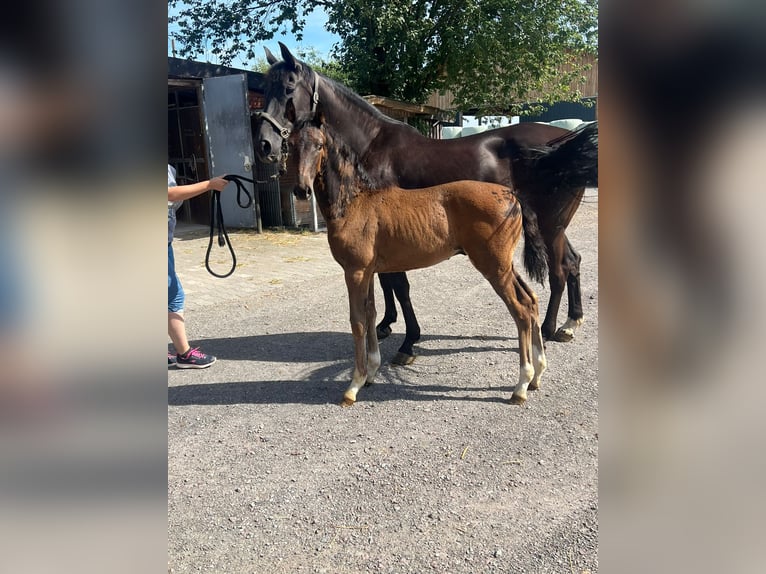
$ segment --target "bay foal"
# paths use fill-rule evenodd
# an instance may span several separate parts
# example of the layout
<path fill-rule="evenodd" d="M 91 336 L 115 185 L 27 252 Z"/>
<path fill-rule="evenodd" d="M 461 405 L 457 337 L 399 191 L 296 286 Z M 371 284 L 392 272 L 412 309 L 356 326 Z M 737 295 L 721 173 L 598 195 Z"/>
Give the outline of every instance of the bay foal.
<path fill-rule="evenodd" d="M 321 109 L 313 119 L 296 125 L 291 139 L 297 159 L 298 173 L 295 194 L 304 199 L 315 193 L 317 203 L 326 221 L 329 246 L 333 256 L 343 269 L 348 293 L 355 358 L 352 380 L 343 397 L 342 406 L 353 405 L 362 386 L 373 382 L 381 361 L 375 328 L 374 273 L 398 272 L 431 266 L 458 254 L 466 254 L 474 266 L 489 282 L 505 304 L 518 328 L 520 364 L 519 377 L 511 398 L 512 403 L 520 404 L 526 401 L 528 388 L 537 389 L 547 364 L 539 321 L 537 297 L 513 267 L 513 254 L 522 234 L 522 209 L 510 188 L 487 182 L 459 181 L 422 189 L 406 190 L 397 187 L 371 188 L 354 152 L 324 129 Z M 545 245 L 539 238 L 528 237 L 525 241 L 528 256 L 545 265 Z"/>

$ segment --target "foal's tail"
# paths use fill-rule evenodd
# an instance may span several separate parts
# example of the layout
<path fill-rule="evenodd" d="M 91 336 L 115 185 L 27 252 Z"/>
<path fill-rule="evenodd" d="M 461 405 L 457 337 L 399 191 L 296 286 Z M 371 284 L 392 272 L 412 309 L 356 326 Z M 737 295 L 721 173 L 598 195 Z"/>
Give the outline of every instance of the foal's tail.
<path fill-rule="evenodd" d="M 530 148 L 525 151 L 527 168 L 533 173 L 536 180 L 540 183 L 545 182 L 545 187 L 552 191 L 598 186 L 598 122 L 590 122 L 569 133 L 549 142 L 543 148 Z"/>
<path fill-rule="evenodd" d="M 526 271 L 533 280 L 544 283 L 548 267 L 548 260 L 546 247 L 539 229 L 536 213 L 529 207 L 526 202 L 520 202 L 522 213 L 522 223 L 524 235 L 524 266 Z"/>

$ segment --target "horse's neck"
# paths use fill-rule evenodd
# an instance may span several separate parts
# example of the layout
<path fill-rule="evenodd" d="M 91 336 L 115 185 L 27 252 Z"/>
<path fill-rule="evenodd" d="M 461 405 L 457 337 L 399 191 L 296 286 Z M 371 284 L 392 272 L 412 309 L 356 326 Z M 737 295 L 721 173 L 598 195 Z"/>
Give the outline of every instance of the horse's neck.
<path fill-rule="evenodd" d="M 353 152 L 362 157 L 379 132 L 386 124 L 380 113 L 370 104 L 354 93 L 344 89 L 338 84 L 320 75 L 321 81 L 318 86 L 320 94 L 320 105 L 326 120 L 327 127 L 349 147 Z"/>
<path fill-rule="evenodd" d="M 359 165 L 365 170 L 370 181 L 378 188 L 397 184 L 402 177 L 405 181 L 418 177 L 409 173 L 413 170 L 419 172 L 422 166 L 413 164 L 407 160 L 413 149 L 432 143 L 431 139 L 424 136 L 412 127 L 393 120 L 384 115 L 373 106 L 357 95 L 340 87 L 334 82 L 321 76 L 322 81 L 319 86 L 321 104 L 326 121 L 325 129 L 357 155 Z"/>
<path fill-rule="evenodd" d="M 316 202 L 322 215 L 326 222 L 332 221 L 338 217 L 337 213 L 337 208 L 333 206 L 333 201 L 330 196 L 331 191 L 326 174 L 318 174 L 315 179 L 314 186 Z"/>

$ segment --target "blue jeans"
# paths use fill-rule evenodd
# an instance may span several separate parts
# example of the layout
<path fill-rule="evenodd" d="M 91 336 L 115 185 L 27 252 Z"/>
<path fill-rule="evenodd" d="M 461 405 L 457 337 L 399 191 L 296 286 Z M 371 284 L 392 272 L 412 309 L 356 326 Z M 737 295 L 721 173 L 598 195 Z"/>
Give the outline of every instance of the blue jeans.
<path fill-rule="evenodd" d="M 184 307 L 185 297 L 185 293 L 175 270 L 175 265 L 174 254 L 171 242 L 168 245 L 168 312 L 182 312 Z"/>

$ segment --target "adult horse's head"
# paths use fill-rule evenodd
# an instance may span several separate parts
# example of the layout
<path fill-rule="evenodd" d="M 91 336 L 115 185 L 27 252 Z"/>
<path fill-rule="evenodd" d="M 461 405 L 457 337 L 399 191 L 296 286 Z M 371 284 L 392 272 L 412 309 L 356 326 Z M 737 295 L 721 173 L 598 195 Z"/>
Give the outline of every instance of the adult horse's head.
<path fill-rule="evenodd" d="M 259 114 L 255 136 L 256 153 L 263 163 L 274 163 L 280 160 L 283 152 L 283 144 L 289 136 L 297 120 L 313 117 L 318 100 L 317 82 L 318 78 L 307 65 L 301 62 L 280 42 L 279 46 L 284 60 L 280 61 L 265 47 L 267 60 L 271 66 L 265 77 L 265 99 L 264 112 Z"/>
<path fill-rule="evenodd" d="M 314 191 L 314 182 L 322 170 L 323 164 L 327 157 L 326 136 L 321 127 L 323 119 L 320 112 L 315 119 L 306 119 L 298 121 L 290 138 L 295 153 L 297 168 L 297 177 L 295 186 L 293 191 L 294 195 L 300 199 L 308 199 Z"/>

